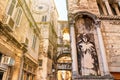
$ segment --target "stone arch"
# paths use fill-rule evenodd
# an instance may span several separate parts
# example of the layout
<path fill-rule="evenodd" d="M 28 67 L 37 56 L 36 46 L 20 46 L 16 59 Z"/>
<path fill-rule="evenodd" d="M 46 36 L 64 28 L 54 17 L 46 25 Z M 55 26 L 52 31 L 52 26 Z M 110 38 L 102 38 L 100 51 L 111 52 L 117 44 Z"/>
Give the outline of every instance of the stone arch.
<path fill-rule="evenodd" d="M 90 18 L 94 21 L 95 24 L 98 20 L 97 16 L 87 11 L 81 11 L 74 14 L 74 19 L 75 21 L 78 17 L 82 17 L 84 15 L 88 16 Z"/>
<path fill-rule="evenodd" d="M 95 25 L 97 20 L 97 16 L 93 14 L 86 11 L 81 11 L 79 12 L 74 14 L 74 18 L 75 24 L 74 23 L 75 29 L 75 34 L 77 50 L 78 66 L 79 74 L 82 75 L 100 75 L 99 69 L 100 70 L 99 65 L 100 57 L 98 60 L 98 54 L 100 54 L 100 51 L 96 49 L 99 48 L 98 39 L 97 35 L 96 35 L 97 33 L 95 27 L 96 27 Z M 89 59 L 88 57 L 89 55 Z"/>

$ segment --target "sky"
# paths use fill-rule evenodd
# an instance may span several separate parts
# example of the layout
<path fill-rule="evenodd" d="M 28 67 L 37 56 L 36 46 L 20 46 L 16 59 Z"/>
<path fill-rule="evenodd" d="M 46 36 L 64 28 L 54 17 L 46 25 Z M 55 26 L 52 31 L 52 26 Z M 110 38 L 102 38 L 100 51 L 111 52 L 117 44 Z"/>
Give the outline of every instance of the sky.
<path fill-rule="evenodd" d="M 59 16 L 59 20 L 68 20 L 67 17 L 67 13 L 66 4 L 66 0 L 55 0 L 55 2 L 58 12 Z"/>

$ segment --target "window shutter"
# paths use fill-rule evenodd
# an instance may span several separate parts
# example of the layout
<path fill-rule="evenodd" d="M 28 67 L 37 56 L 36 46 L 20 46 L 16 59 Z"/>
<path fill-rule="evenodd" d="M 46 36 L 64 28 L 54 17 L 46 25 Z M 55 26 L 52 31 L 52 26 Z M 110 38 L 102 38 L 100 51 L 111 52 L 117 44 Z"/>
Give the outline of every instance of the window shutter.
<path fill-rule="evenodd" d="M 18 26 L 22 15 L 22 9 L 20 8 L 18 8 L 17 14 L 18 12 L 16 19 L 16 23 Z"/>
<path fill-rule="evenodd" d="M 16 0 L 12 0 L 10 6 L 8 10 L 8 15 L 12 15 L 16 2 Z"/>

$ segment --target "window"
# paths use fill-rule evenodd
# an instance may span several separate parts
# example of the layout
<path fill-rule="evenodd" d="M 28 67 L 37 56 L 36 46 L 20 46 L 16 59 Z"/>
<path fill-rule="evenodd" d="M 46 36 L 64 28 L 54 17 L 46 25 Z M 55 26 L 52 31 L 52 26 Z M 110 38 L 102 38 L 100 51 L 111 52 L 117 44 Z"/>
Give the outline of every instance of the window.
<path fill-rule="evenodd" d="M 28 45 L 29 41 L 27 37 L 25 40 L 26 45 Z"/>
<path fill-rule="evenodd" d="M 16 23 L 18 26 L 22 15 L 22 10 L 23 9 L 19 8 L 18 7 L 17 11 L 16 15 L 17 13 L 16 18 Z"/>
<path fill-rule="evenodd" d="M 7 13 L 10 15 L 12 15 L 16 2 L 16 0 L 12 0 Z"/>
<path fill-rule="evenodd" d="M 47 20 L 47 16 L 42 16 L 42 22 L 46 22 Z"/>
<path fill-rule="evenodd" d="M 33 38 L 32 48 L 35 49 L 37 37 L 34 35 Z"/>
<path fill-rule="evenodd" d="M 43 60 L 41 58 L 39 61 L 39 66 L 43 66 L 42 65 Z"/>

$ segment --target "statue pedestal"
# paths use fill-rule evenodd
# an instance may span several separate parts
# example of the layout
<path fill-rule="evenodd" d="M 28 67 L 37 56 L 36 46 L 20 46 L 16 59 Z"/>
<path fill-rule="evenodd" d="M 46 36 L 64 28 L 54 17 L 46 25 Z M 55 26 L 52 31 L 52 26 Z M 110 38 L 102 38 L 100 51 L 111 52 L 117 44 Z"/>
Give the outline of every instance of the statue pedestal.
<path fill-rule="evenodd" d="M 87 76 L 79 76 L 81 75 L 75 77 L 74 75 L 74 78 L 71 80 L 114 80 L 114 78 L 110 75 L 98 76 L 89 75 Z"/>

